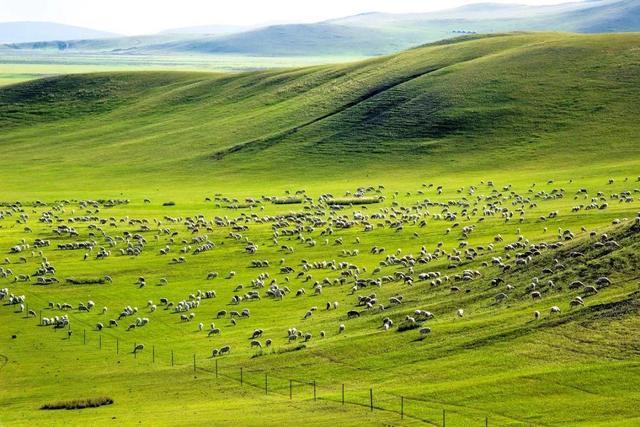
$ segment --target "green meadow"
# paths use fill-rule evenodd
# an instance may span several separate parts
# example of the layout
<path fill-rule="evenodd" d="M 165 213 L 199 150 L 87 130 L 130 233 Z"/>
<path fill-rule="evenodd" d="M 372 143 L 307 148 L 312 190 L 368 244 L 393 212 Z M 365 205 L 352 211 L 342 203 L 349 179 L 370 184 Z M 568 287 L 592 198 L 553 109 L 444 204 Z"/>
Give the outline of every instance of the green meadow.
<path fill-rule="evenodd" d="M 213 425 L 440 425 L 459 426 L 637 425 L 640 382 L 638 287 L 640 264 L 638 113 L 640 106 L 640 34 L 579 35 L 555 33 L 514 33 L 467 37 L 423 46 L 387 56 L 327 65 L 281 63 L 275 68 L 230 73 L 234 60 L 220 68 L 199 62 L 179 72 L 164 62 L 146 66 L 73 64 L 0 64 L 1 82 L 27 81 L 0 88 L 0 274 L 0 287 L 25 301 L 11 305 L 7 294 L 0 304 L 0 424 L 7 425 Z M 43 404 L 103 397 L 113 398 L 113 405 L 73 410 L 41 410 Z M 42 320 L 67 315 L 70 323 L 60 328 L 42 325 Z M 90 248 L 64 250 L 57 245 L 90 241 Z M 176 312 L 180 301 L 198 301 L 198 306 Z M 272 287 L 291 290 L 281 298 L 268 295 Z M 260 348 L 251 345 L 254 330 L 261 329 Z M 126 306 L 137 307 L 136 313 L 117 319 Z M 229 312 L 245 310 L 251 315 L 231 317 Z M 49 241 L 49 246 L 35 248 L 36 239 Z M 34 274 L 47 265 L 55 268 L 43 275 Z M 96 303 L 89 311 L 78 309 L 89 301 Z M 139 316 L 149 323 L 131 328 Z M 227 345 L 229 354 L 211 355 Z M 359 296 L 375 300 L 368 308 Z M 208 335 L 212 322 L 220 333 Z M 431 311 L 429 320 L 415 310 Z M 54 276 L 59 282 L 38 283 Z"/>

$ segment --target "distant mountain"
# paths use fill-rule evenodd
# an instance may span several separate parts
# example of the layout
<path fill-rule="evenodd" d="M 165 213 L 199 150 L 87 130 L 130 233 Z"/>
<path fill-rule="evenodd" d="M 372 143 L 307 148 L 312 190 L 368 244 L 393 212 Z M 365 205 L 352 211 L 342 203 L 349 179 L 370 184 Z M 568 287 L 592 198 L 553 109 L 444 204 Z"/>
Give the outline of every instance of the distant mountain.
<path fill-rule="evenodd" d="M 248 25 L 244 26 L 240 25 L 206 25 L 202 26 L 194 26 L 168 29 L 159 33 L 162 34 L 185 34 L 198 35 L 196 34 L 205 35 L 224 35 L 249 31 L 259 27 L 260 26 L 254 26 Z"/>
<path fill-rule="evenodd" d="M 0 24 L 0 43 L 17 43 L 58 40 L 87 39 L 105 38 L 118 36 L 118 34 L 79 27 L 49 22 L 6 22 Z"/>
<path fill-rule="evenodd" d="M 15 49 L 40 49 L 113 51 L 140 54 L 150 53 L 157 54 L 230 54 L 264 56 L 305 56 L 346 55 L 369 56 L 385 54 L 422 44 L 466 34 L 520 31 L 559 31 L 584 33 L 640 31 L 640 0 L 591 0 L 556 5 L 538 6 L 492 3 L 480 3 L 438 12 L 409 14 L 367 13 L 310 24 L 296 24 L 276 25 L 238 32 L 236 27 L 217 26 L 195 27 L 167 31 L 159 35 L 142 37 L 20 44 L 10 45 Z"/>
<path fill-rule="evenodd" d="M 277 25 L 231 35 L 206 37 L 146 46 L 132 49 L 139 53 L 177 52 L 198 53 L 226 53 L 273 56 L 304 55 L 327 55 L 340 54 L 377 55 L 402 49 L 408 44 L 405 39 L 398 40 L 397 34 L 393 32 L 366 28 L 319 23 L 317 24 L 299 24 Z M 417 38 L 412 41 L 417 44 L 421 39 Z"/>

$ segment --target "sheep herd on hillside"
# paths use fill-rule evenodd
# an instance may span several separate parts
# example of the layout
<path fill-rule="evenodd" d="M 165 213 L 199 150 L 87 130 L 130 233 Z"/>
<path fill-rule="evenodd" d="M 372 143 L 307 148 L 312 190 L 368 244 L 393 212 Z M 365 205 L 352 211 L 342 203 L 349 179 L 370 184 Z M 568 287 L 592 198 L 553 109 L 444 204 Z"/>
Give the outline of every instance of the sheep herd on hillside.
<path fill-rule="evenodd" d="M 127 213 L 128 200 L 64 200 L 53 202 L 5 202 L 0 204 L 0 238 L 9 243 L 0 270 L 0 299 L 4 305 L 28 318 L 38 318 L 37 308 L 46 312 L 38 321 L 42 327 L 71 329 L 72 321 L 85 325 L 92 319 L 96 332 L 121 329 L 127 333 L 155 326 L 156 318 L 200 335 L 203 345 L 222 340 L 228 330 L 250 323 L 246 348 L 264 350 L 277 343 L 310 342 L 344 334 L 353 329 L 377 332 L 414 330 L 421 340 L 438 332 L 438 320 L 465 321 L 484 300 L 483 310 L 505 310 L 517 303 L 534 303 L 528 322 L 563 315 L 562 305 L 569 311 L 579 309 L 616 282 L 607 273 L 597 271 L 577 277 L 575 268 L 594 256 L 602 256 L 625 248 L 616 237 L 640 232 L 640 213 L 628 218 L 611 217 L 612 231 L 598 232 L 579 225 L 574 228 L 560 228 L 550 235 L 548 228 L 559 218 L 573 216 L 569 224 L 585 221 L 590 210 L 605 211 L 623 205 L 618 211 L 631 212 L 627 205 L 637 203 L 638 188 L 615 192 L 591 191 L 583 187 L 572 193 L 547 181 L 547 191 L 532 185 L 524 192 L 516 192 L 510 184 L 498 187 L 490 180 L 479 184 L 456 189 L 448 199 L 443 186 L 423 184 L 417 191 L 387 194 L 384 186 L 361 187 L 340 197 L 325 193 L 314 199 L 303 189 L 282 199 L 272 196 L 248 197 L 243 201 L 218 194 L 205 199 L 206 207 L 201 214 L 140 217 L 109 215 L 110 210 Z M 43 305 L 41 288 L 70 286 L 136 286 L 140 296 L 115 308 L 92 301 L 50 301 Z M 142 258 L 161 266 L 162 274 L 152 278 L 148 272 L 129 282 L 120 277 L 128 275 L 117 269 Z M 285 318 L 296 324 L 276 330 L 271 320 L 256 314 L 287 300 Z M 65 274 L 70 262 L 95 263 L 90 270 L 101 272 L 93 278 Z M 538 225 L 546 239 L 533 242 L 520 229 L 531 222 Z M 233 270 L 215 269 L 218 256 L 233 255 Z M 210 351 L 212 358 L 231 354 L 231 345 L 225 344 Z M 180 282 L 180 298 L 172 286 L 190 271 L 198 277 Z M 574 205 L 567 209 L 558 209 L 554 201 L 573 199 Z M 482 231 L 498 229 L 503 224 L 506 231 L 499 234 Z M 213 209 L 227 211 L 227 215 L 210 215 Z M 144 351 L 144 345 L 136 343 L 133 352 Z M 27 295 L 39 295 L 30 306 Z M 544 212 L 545 202 L 557 208 Z"/>

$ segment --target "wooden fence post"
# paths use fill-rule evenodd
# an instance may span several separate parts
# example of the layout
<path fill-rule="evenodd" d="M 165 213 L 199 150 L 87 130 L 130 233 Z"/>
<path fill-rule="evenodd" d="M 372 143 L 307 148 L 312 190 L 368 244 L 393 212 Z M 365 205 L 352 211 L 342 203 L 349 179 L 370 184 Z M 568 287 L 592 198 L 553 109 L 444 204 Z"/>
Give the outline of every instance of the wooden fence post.
<path fill-rule="evenodd" d="M 370 388 L 370 410 L 373 411 L 373 388 Z"/>
<path fill-rule="evenodd" d="M 401 396 L 401 419 L 404 419 L 404 398 L 405 397 Z"/>
<path fill-rule="evenodd" d="M 314 380 L 313 383 L 314 400 L 315 401 L 317 400 L 316 387 L 316 380 Z"/>

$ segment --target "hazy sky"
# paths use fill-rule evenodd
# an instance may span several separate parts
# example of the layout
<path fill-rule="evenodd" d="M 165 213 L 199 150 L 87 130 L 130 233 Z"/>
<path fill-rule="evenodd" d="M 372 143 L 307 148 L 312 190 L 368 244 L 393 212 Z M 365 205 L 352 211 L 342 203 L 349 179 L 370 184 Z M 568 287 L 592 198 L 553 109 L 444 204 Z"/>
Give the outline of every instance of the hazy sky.
<path fill-rule="evenodd" d="M 371 11 L 398 12 L 423 12 L 454 7 L 464 4 L 482 2 L 477 0 L 275 0 L 68 0 L 0 0 L 0 22 L 13 21 L 50 21 L 131 35 L 157 32 L 164 29 L 188 26 L 214 24 L 241 25 L 279 22 L 310 22 Z M 534 4 L 553 4 L 569 1 L 555 0 L 482 0 L 494 2 Z"/>

